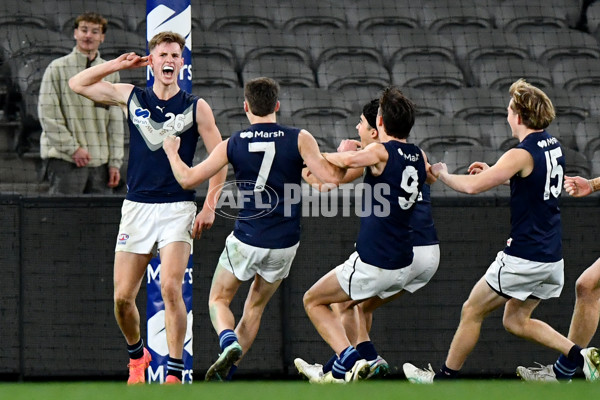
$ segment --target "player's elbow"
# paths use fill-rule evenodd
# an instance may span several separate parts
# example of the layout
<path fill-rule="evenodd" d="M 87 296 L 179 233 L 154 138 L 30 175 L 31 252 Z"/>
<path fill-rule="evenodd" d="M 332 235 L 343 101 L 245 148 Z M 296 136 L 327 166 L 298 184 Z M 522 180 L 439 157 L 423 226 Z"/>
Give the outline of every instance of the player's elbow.
<path fill-rule="evenodd" d="M 76 93 L 81 93 L 81 86 L 78 82 L 77 78 L 75 77 L 71 77 L 68 82 L 70 89 Z"/>

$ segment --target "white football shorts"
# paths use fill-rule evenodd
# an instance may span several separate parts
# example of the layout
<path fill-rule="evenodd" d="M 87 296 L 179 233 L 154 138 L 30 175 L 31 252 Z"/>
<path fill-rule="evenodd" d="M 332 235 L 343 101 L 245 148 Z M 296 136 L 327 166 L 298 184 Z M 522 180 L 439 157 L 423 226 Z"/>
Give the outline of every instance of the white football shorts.
<path fill-rule="evenodd" d="M 403 290 L 413 293 L 428 283 L 436 272 L 439 265 L 440 255 L 440 249 L 438 244 L 434 245 L 413 247 L 414 255 L 412 265 L 396 270 L 383 269 L 369 264 L 362 261 L 357 252 L 352 253 L 350 257 L 342 264 L 335 268 L 337 278 L 340 285 L 352 300 L 361 300 L 377 296 L 382 299 L 388 298 Z"/>
<path fill-rule="evenodd" d="M 192 246 L 193 240 L 191 236 L 197 208 L 195 202 L 187 201 L 168 203 L 142 203 L 124 200 L 122 207 L 121 220 L 115 250 L 140 254 L 150 254 L 155 244 L 159 249 L 173 242 L 186 242 Z"/>
<path fill-rule="evenodd" d="M 523 301 L 530 297 L 544 299 L 559 297 L 564 284 L 564 260 L 548 263 L 532 261 L 509 255 L 500 250 L 497 256 L 488 269 L 485 275 L 486 281 L 490 287 L 503 296 L 517 299 Z"/>
<path fill-rule="evenodd" d="M 247 281 L 254 278 L 257 273 L 269 283 L 273 283 L 287 277 L 296 254 L 299 243 L 287 248 L 277 249 L 272 249 L 255 247 L 242 242 L 231 233 L 226 240 L 225 247 L 219 259 L 218 264 L 232 273 L 239 281 Z"/>

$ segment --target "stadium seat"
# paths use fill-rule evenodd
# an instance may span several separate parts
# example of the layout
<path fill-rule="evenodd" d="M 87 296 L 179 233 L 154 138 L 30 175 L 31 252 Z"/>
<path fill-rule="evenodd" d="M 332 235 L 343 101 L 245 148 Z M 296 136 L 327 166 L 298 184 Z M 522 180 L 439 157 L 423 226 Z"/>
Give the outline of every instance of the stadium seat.
<path fill-rule="evenodd" d="M 302 129 L 304 129 L 311 133 L 318 143 L 320 151 L 325 152 L 336 152 L 339 143 L 336 140 L 334 133 L 336 119 L 334 118 L 329 119 L 325 118 L 301 117 L 284 117 L 282 116 L 279 121 L 283 125 L 296 127 Z"/>
<path fill-rule="evenodd" d="M 486 128 L 487 129 L 484 134 L 489 141 L 489 147 L 502 151 L 506 151 L 514 147 L 519 143 L 517 139 L 512 136 L 512 132 L 510 126 L 505 118 L 503 119 L 497 119 L 490 123 Z"/>
<path fill-rule="evenodd" d="M 273 17 L 276 21 L 277 26 L 289 33 L 296 34 L 301 36 L 307 34 L 320 34 L 329 35 L 335 32 L 348 29 L 348 23 L 344 11 L 340 9 L 340 5 L 334 1 L 320 0 L 305 0 L 300 2 L 287 1 L 276 7 L 276 13 Z"/>
<path fill-rule="evenodd" d="M 556 62 L 552 69 L 552 75 L 554 83 L 557 87 L 562 88 L 588 98 L 593 95 L 598 93 L 600 89 L 600 61 L 591 59 L 567 59 Z"/>
<path fill-rule="evenodd" d="M 241 73 L 243 84 L 249 80 L 256 77 L 265 76 L 275 79 L 282 86 L 305 87 L 316 87 L 316 84 L 313 71 L 306 65 L 299 63 L 281 63 L 276 59 L 272 58 L 270 59 L 258 59 L 250 60 L 243 65 Z"/>
<path fill-rule="evenodd" d="M 368 7 L 366 7 L 360 2 L 355 2 L 344 8 L 347 20 L 351 28 L 356 30 L 361 33 L 373 35 L 383 38 L 389 35 L 394 35 L 407 33 L 412 29 L 420 28 L 421 6 L 410 0 L 397 0 L 393 1 L 381 0 L 374 0 L 368 2 Z"/>
<path fill-rule="evenodd" d="M 575 136 L 579 152 L 588 158 L 591 158 L 595 152 L 600 150 L 600 116 L 590 116 L 578 124 L 575 132 Z"/>
<path fill-rule="evenodd" d="M 6 23 L 11 24 L 16 24 L 23 28 L 28 27 L 42 28 L 49 29 L 53 29 L 53 21 L 43 10 L 37 9 L 33 4 L 19 0 L 4 0 L 2 5 L 3 10 L 0 14 L 0 26 Z"/>
<path fill-rule="evenodd" d="M 589 32 L 594 36 L 600 41 L 600 2 L 594 1 L 588 8 L 586 13 Z"/>
<path fill-rule="evenodd" d="M 364 62 L 369 64 L 373 63 L 381 65 L 385 65 L 385 60 L 382 54 L 377 47 L 377 38 L 364 34 L 360 34 L 343 30 L 334 35 L 328 36 L 317 34 L 310 34 L 308 41 L 310 44 L 310 51 L 314 61 L 313 67 L 317 70 L 322 63 L 344 60 L 353 64 Z"/>
<path fill-rule="evenodd" d="M 600 94 L 596 94 L 596 95 L 591 96 L 589 100 L 589 109 L 590 115 L 596 116 L 600 116 Z"/>
<path fill-rule="evenodd" d="M 478 6 L 477 1 L 473 0 L 431 0 L 423 3 L 422 10 L 422 26 L 430 31 L 442 34 L 453 33 L 477 30 L 489 30 L 493 28 L 493 19 L 486 8 Z"/>
<path fill-rule="evenodd" d="M 297 119 L 306 117 L 315 120 L 320 119 L 331 120 L 342 119 L 352 115 L 351 103 L 333 91 L 319 88 L 284 88 L 281 92 L 279 98 L 281 106 L 280 109 L 280 115 Z"/>
<path fill-rule="evenodd" d="M 193 86 L 201 87 L 203 91 L 209 91 L 218 88 L 235 88 L 240 86 L 238 75 L 235 70 L 235 66 L 230 64 L 230 60 L 223 58 L 217 58 L 208 60 L 204 58 L 207 53 L 200 53 L 192 52 L 192 80 Z"/>
<path fill-rule="evenodd" d="M 212 91 L 203 93 L 202 97 L 206 100 L 211 107 L 216 118 L 220 120 L 224 118 L 235 117 L 241 117 L 246 118 L 246 114 L 243 107 L 244 99 L 244 90 L 241 86 L 234 88 L 228 88 L 213 90 Z"/>
<path fill-rule="evenodd" d="M 557 61 L 571 59 L 593 59 L 600 63 L 600 45 L 592 35 L 577 30 L 551 29 L 546 29 L 543 31 L 523 31 L 518 34 L 518 42 L 527 46 L 529 52 L 534 60 L 551 68 Z"/>
<path fill-rule="evenodd" d="M 476 31 L 457 33 L 452 36 L 452 40 L 458 64 L 465 73 L 466 78 L 470 85 L 477 85 L 472 72 L 480 63 L 492 60 L 501 59 L 515 59 L 526 60 L 530 59 L 527 46 L 518 40 L 518 36 L 513 33 L 509 33 L 494 29 L 495 30 L 484 31 L 480 30 Z"/>
<path fill-rule="evenodd" d="M 415 30 L 406 31 L 399 33 L 395 32 L 372 40 L 386 59 L 386 65 L 391 66 L 398 62 L 411 61 L 419 61 L 425 63 L 441 61 L 455 63 L 455 55 L 451 39 L 446 35 L 441 35 L 435 34 L 423 29 L 413 29 Z"/>
<path fill-rule="evenodd" d="M 440 117 L 429 117 L 417 118 L 411 131 L 410 140 L 426 151 L 443 151 L 452 147 L 471 146 L 482 146 L 483 144 L 479 130 L 475 125 L 470 124 L 463 120 L 456 118 L 442 116 Z"/>
<path fill-rule="evenodd" d="M 47 15 L 53 16 L 56 29 L 66 35 L 72 37 L 74 29 L 74 22 L 77 16 L 86 12 L 97 12 L 107 19 L 108 27 L 106 35 L 108 39 L 111 29 L 115 28 L 132 32 L 136 31 L 138 23 L 138 16 L 145 18 L 145 9 L 140 12 L 140 8 L 131 3 L 113 0 L 89 0 L 83 1 L 61 0 L 57 0 L 52 2 L 46 2 L 45 7 Z"/>
<path fill-rule="evenodd" d="M 551 128 L 556 124 L 557 131 L 555 134 L 561 141 L 563 145 L 577 150 L 577 144 L 575 138 L 575 131 L 577 124 L 587 118 L 590 113 L 590 105 L 587 99 L 576 93 L 554 87 L 543 89 L 551 100 L 555 108 L 556 116 L 550 127 Z"/>
<path fill-rule="evenodd" d="M 530 83 L 542 89 L 548 88 L 553 86 L 553 81 L 551 73 L 546 67 L 531 60 L 507 59 L 498 59 L 480 62 L 474 67 L 473 74 L 475 82 L 477 86 L 488 87 L 491 89 L 498 90 L 506 93 L 512 83 L 520 78 L 524 78 Z"/>
<path fill-rule="evenodd" d="M 431 90 L 422 89 L 411 87 L 402 87 L 401 90 L 405 96 L 415 104 L 416 108 L 417 117 L 427 117 L 447 116 L 444 98 L 441 94 Z"/>
<path fill-rule="evenodd" d="M 535 30 L 542 32 L 547 29 L 568 29 L 569 21 L 568 17 L 563 10 L 557 7 L 550 6 L 544 2 L 529 2 L 525 3 L 511 0 L 507 0 L 499 3 L 497 7 L 491 12 L 495 19 L 496 27 L 507 32 L 518 32 L 522 30 L 530 31 Z"/>
<path fill-rule="evenodd" d="M 589 161 L 585 155 L 577 151 L 567 147 L 562 146 L 562 148 L 565 159 L 565 169 L 564 174 L 570 176 L 578 176 L 589 177 L 591 173 L 591 165 Z"/>
<path fill-rule="evenodd" d="M 383 65 L 373 62 L 368 63 L 363 60 L 358 60 L 355 62 L 350 62 L 345 59 L 336 59 L 338 60 L 325 61 L 320 64 L 317 70 L 317 76 L 319 87 L 335 90 L 342 90 L 347 86 L 366 86 L 371 87 L 375 92 L 382 87 L 388 86 L 390 82 L 389 73 Z"/>
<path fill-rule="evenodd" d="M 139 55 L 147 55 L 146 46 L 146 41 L 144 37 L 135 33 L 116 28 L 110 29 L 110 34 L 107 34 L 105 41 L 100 45 L 99 50 L 102 58 L 109 60 L 117 57 L 125 53 L 134 52 Z"/>
<path fill-rule="evenodd" d="M 14 57 L 18 57 L 38 55 L 42 56 L 51 55 L 58 57 L 65 55 L 71 52 L 74 46 L 74 40 L 60 33 L 41 28 L 37 28 L 31 27 L 23 28 L 17 24 L 5 24 L 0 27 L 0 47 L 4 53 L 4 60 Z"/>
<path fill-rule="evenodd" d="M 235 33 L 230 36 L 231 43 L 235 43 L 234 49 L 240 62 L 240 68 L 252 60 L 267 59 L 277 60 L 282 63 L 301 63 L 312 69 L 313 61 L 307 42 L 299 36 L 287 33 L 278 30 L 270 32 L 246 32 L 242 34 Z"/>
<path fill-rule="evenodd" d="M 200 23 L 206 31 L 217 32 L 238 32 L 242 33 L 246 31 L 267 31 L 277 28 L 276 22 L 272 20 L 266 11 L 268 9 L 263 2 L 257 0 L 251 3 L 235 1 L 204 2 L 200 5 L 199 12 L 199 17 Z"/>
<path fill-rule="evenodd" d="M 477 126 L 481 134 L 483 144 L 498 148 L 493 142 L 490 136 L 495 123 L 499 121 L 508 127 L 506 122 L 509 97 L 508 93 L 482 87 L 474 87 L 472 88 L 463 88 L 449 92 L 443 97 L 443 102 L 446 115 L 465 120 L 472 125 Z"/>
<path fill-rule="evenodd" d="M 431 90 L 435 90 L 442 92 L 453 90 L 466 86 L 463 73 L 457 66 L 451 63 L 439 60 L 435 62 L 428 63 L 424 63 L 420 61 L 411 61 L 397 62 L 391 66 L 391 71 L 392 83 L 400 87 L 410 87 Z"/>
<path fill-rule="evenodd" d="M 592 155 L 592 157 L 590 160 L 591 175 L 589 176 L 596 177 L 600 176 L 600 150 L 597 150 L 599 151 L 595 151 Z"/>
<path fill-rule="evenodd" d="M 228 69 L 239 70 L 241 57 L 243 57 L 243 51 L 237 51 L 241 44 L 237 40 L 240 35 L 231 34 L 220 32 L 209 32 L 198 30 L 192 30 L 192 54 L 199 57 L 198 60 L 202 60 L 202 64 L 194 65 L 194 71 L 199 70 L 199 72 L 208 64 L 212 63 L 215 59 L 220 65 L 225 64 L 231 65 Z"/>

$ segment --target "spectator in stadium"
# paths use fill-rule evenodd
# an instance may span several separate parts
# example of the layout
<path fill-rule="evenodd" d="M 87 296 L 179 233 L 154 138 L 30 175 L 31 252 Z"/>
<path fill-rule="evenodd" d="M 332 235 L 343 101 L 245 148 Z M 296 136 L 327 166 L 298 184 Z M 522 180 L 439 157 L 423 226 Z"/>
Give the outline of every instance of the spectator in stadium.
<path fill-rule="evenodd" d="M 509 332 L 559 351 L 575 365 L 582 368 L 588 380 L 599 379 L 599 353 L 597 348 L 582 348 L 556 331 L 545 322 L 530 317 L 542 299 L 559 297 L 564 282 L 561 217 L 558 201 L 561 192 L 565 161 L 560 143 L 545 130 L 555 117 L 555 111 L 551 101 L 543 91 L 521 79 L 512 84 L 509 91 L 511 97 L 507 110 L 507 119 L 514 137 L 519 140 L 519 144 L 507 152 L 491 167 L 481 162 L 474 162 L 469 167 L 469 175 L 449 174 L 445 163 L 432 165 L 431 172 L 449 187 L 459 192 L 474 194 L 485 191 L 509 181 L 511 190 L 511 235 L 504 250 L 500 252 L 483 277 L 476 283 L 462 308 L 460 323 L 452 341 L 445 363 L 439 371 L 420 369 L 409 363 L 403 365 L 404 372 L 409 381 L 416 383 L 431 383 L 435 380 L 454 379 L 478 341 L 483 320 L 494 310 L 504 306 L 503 325 Z"/>
<path fill-rule="evenodd" d="M 428 283 L 438 269 L 440 254 L 439 243 L 432 216 L 430 197 L 430 186 L 426 183 L 418 197 L 409 225 L 413 228 L 413 261 L 410 268 L 412 272 L 411 277 L 404 282 L 400 291 L 394 294 L 390 293 L 382 293 L 377 296 L 372 297 L 357 305 L 352 301 L 331 304 L 331 307 L 341 318 L 347 338 L 356 349 L 362 358 L 368 360 L 370 369 L 367 379 L 384 376 L 389 372 L 389 365 L 378 353 L 369 336 L 371 330 L 373 313 L 379 307 L 399 297 L 406 292 L 413 293 Z M 359 147 L 364 148 L 370 144 L 379 141 L 379 134 L 376 127 L 379 99 L 375 99 L 364 105 L 362 114 L 356 127 L 361 141 L 346 140 L 341 143 L 337 151 L 356 151 Z M 300 358 L 295 358 L 294 363 L 300 374 L 308 378 L 310 382 L 321 382 L 326 374 L 330 373 L 337 358 L 335 353 L 325 365 L 317 364 L 310 364 Z M 364 168 L 348 169 L 342 183 L 350 182 L 364 175 Z M 312 185 L 316 185 L 321 190 L 328 190 L 332 185 L 322 185 L 305 169 L 305 180 Z"/>
<path fill-rule="evenodd" d="M 105 62 L 100 56 L 98 49 L 105 38 L 107 27 L 107 19 L 96 13 L 84 13 L 76 18 L 74 25 L 74 36 L 76 44 L 72 52 L 51 62 L 45 71 L 42 79 L 38 103 L 38 112 L 43 130 L 40 140 L 41 158 L 45 160 L 46 170 L 50 182 L 49 195 L 74 195 L 86 193 L 110 194 L 120 181 L 120 169 L 123 163 L 124 143 L 124 128 L 122 112 L 117 108 L 84 99 L 71 91 L 68 85 L 68 80 L 77 73 L 85 69 Z M 115 73 L 106 77 L 107 81 L 114 83 L 119 82 L 119 74 Z"/>
<path fill-rule="evenodd" d="M 588 346 L 592 339 L 597 329 L 600 317 L 600 257 L 581 274 L 576 283 L 576 299 L 568 336 L 569 340 L 582 347 Z M 554 364 L 528 368 L 519 366 L 516 371 L 522 379 L 528 381 L 544 381 L 571 380 L 577 370 L 577 366 L 562 354 Z M 578 176 L 574 177 L 565 176 L 564 188 L 572 197 L 585 197 L 600 189 L 600 177 L 589 180 Z"/>
<path fill-rule="evenodd" d="M 206 381 L 221 381 L 230 379 L 237 368 L 237 364 L 250 348 L 257 334 L 264 309 L 282 281 L 288 274 L 299 244 L 300 232 L 301 202 L 286 203 L 286 187 L 300 187 L 303 163 L 322 181 L 337 183 L 344 171 L 328 163 L 320 153 L 317 142 L 307 130 L 277 124 L 276 114 L 279 110 L 279 84 L 270 78 L 260 77 L 246 82 L 244 90 L 244 109 L 251 126 L 232 134 L 230 138 L 219 144 L 206 160 L 192 168 L 182 161 L 178 153 L 180 138 L 168 137 L 163 144 L 176 178 L 184 188 L 192 188 L 200 184 L 229 163 L 233 165 L 239 192 L 244 196 L 243 205 L 236 220 L 234 229 L 227 239 L 213 277 L 209 298 L 209 311 L 212 324 L 219 337 L 221 354 L 208 370 L 205 377 Z M 242 316 L 236 327 L 234 316 L 229 306 L 241 284 L 253 279 L 246 299 Z"/>
<path fill-rule="evenodd" d="M 171 32 L 161 32 L 154 36 L 148 44 L 150 55 L 142 57 L 133 53 L 126 53 L 110 61 L 89 68 L 75 75 L 68 83 L 73 90 L 95 102 L 120 106 L 127 116 L 130 133 L 130 151 L 127 182 L 128 191 L 123 204 L 121 221 L 115 251 L 114 276 L 114 296 L 116 320 L 126 340 L 130 358 L 128 384 L 145 382 L 145 370 L 152 358 L 144 346 L 140 334 L 140 319 L 135 300 L 156 242 L 161 260 L 161 291 L 165 306 L 165 323 L 169 355 L 166 383 L 181 383 L 183 367 L 182 355 L 187 323 L 187 314 L 182 295 L 182 282 L 192 248 L 193 238 L 199 238 L 203 230 L 211 227 L 214 221 L 216 204 L 226 175 L 226 167 L 219 170 L 209 183 L 209 194 L 196 218 L 195 191 L 182 189 L 174 177 L 162 145 L 163 138 L 170 134 L 177 135 L 182 143 L 180 154 L 187 164 L 191 165 L 199 136 L 210 153 L 222 140 L 211 109 L 206 101 L 181 90 L 177 81 L 183 63 L 182 52 L 186 41 L 181 35 Z M 124 83 L 112 83 L 103 79 L 120 70 L 142 67 L 151 66 L 155 79 L 153 87 L 140 88 Z"/>
<path fill-rule="evenodd" d="M 324 156 L 331 163 L 342 168 L 361 168 L 365 170 L 364 184 L 370 187 L 363 195 L 363 214 L 356 244 L 356 251 L 343 263 L 326 274 L 306 292 L 303 299 L 305 310 L 311 321 L 321 336 L 331 347 L 337 355 L 330 372 L 323 375 L 319 382 L 343 383 L 367 378 L 371 371 L 369 362 L 353 347 L 341 319 L 330 307 L 334 304 L 352 301 L 354 305 L 375 297 L 386 299 L 403 290 L 405 285 L 412 278 L 414 273 L 412 236 L 409 221 L 419 194 L 427 178 L 426 157 L 417 146 L 406 142 L 415 119 L 415 105 L 393 86 L 384 90 L 380 100 L 376 124 L 380 141 L 371 143 L 360 150 L 329 153 Z M 361 307 L 354 310 L 360 313 Z"/>

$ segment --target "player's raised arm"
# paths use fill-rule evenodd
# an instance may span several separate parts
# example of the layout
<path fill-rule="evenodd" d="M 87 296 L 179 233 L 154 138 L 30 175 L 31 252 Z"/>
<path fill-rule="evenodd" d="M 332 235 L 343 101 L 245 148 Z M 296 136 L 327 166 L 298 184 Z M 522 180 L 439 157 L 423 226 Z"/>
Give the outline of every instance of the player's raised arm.
<path fill-rule="evenodd" d="M 187 190 L 194 188 L 221 171 L 228 163 L 227 152 L 227 146 L 228 140 L 222 142 L 218 144 L 204 161 L 194 167 L 190 167 L 182 161 L 178 153 L 181 138 L 173 136 L 168 136 L 163 142 L 163 147 L 168 159 L 175 178 L 182 187 Z"/>
<path fill-rule="evenodd" d="M 121 70 L 142 67 L 148 65 L 148 56 L 143 57 L 132 53 L 126 53 L 114 59 L 86 69 L 73 76 L 69 81 L 69 87 L 75 92 L 97 102 L 109 105 L 116 105 L 120 106 L 124 109 L 130 94 L 134 85 L 123 83 L 113 84 L 102 79 L 113 73 Z"/>
<path fill-rule="evenodd" d="M 523 176 L 527 176 L 533 168 L 533 159 L 527 151 L 522 149 L 511 149 L 501 156 L 499 160 L 491 167 L 482 170 L 475 174 L 469 175 L 465 175 L 449 174 L 444 163 L 437 163 L 431 167 L 431 173 L 451 188 L 456 191 L 468 194 L 477 194 L 491 189 L 504 183 L 519 172 Z"/>

